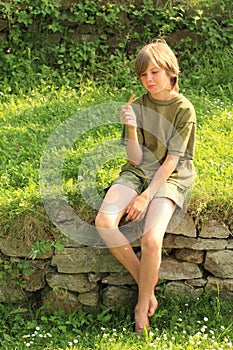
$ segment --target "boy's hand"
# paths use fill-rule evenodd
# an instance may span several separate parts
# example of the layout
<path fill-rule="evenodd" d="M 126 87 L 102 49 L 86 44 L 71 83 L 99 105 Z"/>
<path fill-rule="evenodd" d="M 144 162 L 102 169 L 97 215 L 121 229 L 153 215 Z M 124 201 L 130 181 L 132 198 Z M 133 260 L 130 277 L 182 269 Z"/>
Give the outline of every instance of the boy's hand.
<path fill-rule="evenodd" d="M 129 128 L 136 128 L 137 126 L 136 116 L 131 105 L 123 105 L 121 109 L 121 119 L 122 123 L 128 127 Z"/>
<path fill-rule="evenodd" d="M 139 195 L 135 198 L 132 200 L 127 209 L 126 214 L 127 214 L 126 219 L 128 221 L 134 221 L 132 220 L 140 221 L 143 219 L 146 213 L 149 203 L 149 198 L 146 192 L 143 192 L 143 193 Z"/>

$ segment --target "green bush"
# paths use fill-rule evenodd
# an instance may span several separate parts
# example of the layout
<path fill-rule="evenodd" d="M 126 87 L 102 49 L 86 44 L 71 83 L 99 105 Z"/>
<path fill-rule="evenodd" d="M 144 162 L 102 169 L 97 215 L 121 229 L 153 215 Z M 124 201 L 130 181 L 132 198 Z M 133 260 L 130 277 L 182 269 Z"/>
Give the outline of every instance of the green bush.
<path fill-rule="evenodd" d="M 0 40 L 0 64 L 1 76 L 0 87 L 3 95 L 9 93 L 24 93 L 36 87 L 40 87 L 68 85 L 74 88 L 79 88 L 86 80 L 90 79 L 100 83 L 108 81 L 113 86 L 121 87 L 135 82 L 128 79 L 133 70 L 133 59 L 136 51 L 145 43 L 158 36 L 169 38 L 174 33 L 186 31 L 185 38 L 179 38 L 172 43 L 178 54 L 182 63 L 182 71 L 188 82 L 198 89 L 203 88 L 219 95 L 227 92 L 230 86 L 230 75 L 226 73 L 231 66 L 232 46 L 232 29 L 231 4 L 229 0 L 223 2 L 219 0 L 215 2 L 193 1 L 184 2 L 143 0 L 140 6 L 133 0 L 125 4 L 103 1 L 67 1 L 62 2 L 45 0 L 39 1 L 26 0 L 22 1 L 17 0 L 10 2 L 0 2 L 0 14 L 6 20 L 7 30 L 3 33 L 8 36 Z"/>

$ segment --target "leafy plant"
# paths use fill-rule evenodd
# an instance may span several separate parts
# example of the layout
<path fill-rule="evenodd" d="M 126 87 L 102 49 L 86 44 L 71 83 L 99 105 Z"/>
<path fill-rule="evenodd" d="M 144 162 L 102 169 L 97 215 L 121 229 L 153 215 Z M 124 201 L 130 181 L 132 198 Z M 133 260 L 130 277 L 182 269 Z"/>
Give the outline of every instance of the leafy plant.
<path fill-rule="evenodd" d="M 133 74 L 133 59 L 138 49 L 145 43 L 151 41 L 154 37 L 163 36 L 169 40 L 173 33 L 186 31 L 186 36 L 172 43 L 181 59 L 185 75 L 190 77 L 190 83 L 194 85 L 198 82 L 198 77 L 203 76 L 200 86 L 208 79 L 208 75 L 203 73 L 206 68 L 210 69 L 221 58 L 226 68 L 230 67 L 229 53 L 232 49 L 232 20 L 230 10 L 231 6 L 229 1 L 223 2 L 219 0 L 213 4 L 200 1 L 190 1 L 186 3 L 178 4 L 172 1 L 166 1 L 160 4 L 160 1 L 144 0 L 139 8 L 135 0 L 122 4 L 97 1 L 67 2 L 63 4 L 56 2 L 26 0 L 18 1 L 1 2 L 0 12 L 6 24 L 3 38 L 0 42 L 0 65 L 2 77 L 0 84 L 3 96 L 8 93 L 17 93 L 26 92 L 37 87 L 60 86 L 67 85 L 78 89 L 88 78 L 100 83 L 109 81 L 112 87 L 131 86 L 135 84 L 134 78 L 127 84 L 128 77 Z M 225 86 L 231 86 L 229 76 L 225 74 L 226 69 L 218 69 L 218 78 L 216 82 L 221 89 Z M 213 81 L 209 79 L 208 84 L 204 84 L 206 89 L 216 89 Z M 212 62 L 214 49 L 216 60 Z M 194 35 L 195 43 L 191 42 Z"/>
<path fill-rule="evenodd" d="M 21 287 L 25 286 L 26 281 L 25 283 L 24 277 L 29 275 L 33 272 L 30 266 L 30 262 L 27 260 L 21 260 L 13 262 L 11 261 L 7 258 L 6 259 L 0 258 L 0 280 L 5 277 L 9 277 L 11 281 L 15 281 L 13 282 L 15 286 L 21 286 Z"/>
<path fill-rule="evenodd" d="M 59 250 L 63 250 L 64 248 L 63 244 L 62 244 L 59 242 L 50 242 L 46 241 L 43 239 L 44 240 L 36 241 L 36 243 L 32 245 L 31 251 L 28 257 L 30 259 L 34 260 L 38 255 L 42 255 L 46 253 L 52 249 L 53 248 L 55 248 Z"/>
<path fill-rule="evenodd" d="M 110 309 L 104 308 L 92 313 L 80 310 L 72 315 L 59 312 L 48 315 L 41 309 L 34 311 L 30 309 L 0 305 L 0 326 L 1 348 L 6 350 L 12 347 L 20 350 L 25 348 L 42 349 L 48 348 L 52 350 L 59 349 L 79 350 L 90 349 L 128 350 L 145 349 L 186 349 L 207 350 L 220 349 L 227 350 L 232 348 L 232 309 L 227 301 L 207 294 L 195 299 L 181 299 L 158 294 L 159 306 L 155 316 L 151 319 L 151 330 L 138 337 L 133 332 L 133 310 L 129 308 L 118 308 Z"/>

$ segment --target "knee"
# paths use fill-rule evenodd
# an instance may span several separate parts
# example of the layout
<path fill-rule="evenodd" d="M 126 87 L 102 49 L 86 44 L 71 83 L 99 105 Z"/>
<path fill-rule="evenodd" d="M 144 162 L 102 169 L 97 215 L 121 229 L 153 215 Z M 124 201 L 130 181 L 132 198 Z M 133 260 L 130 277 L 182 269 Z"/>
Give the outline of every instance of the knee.
<path fill-rule="evenodd" d="M 102 213 L 98 212 L 95 219 L 95 225 L 97 229 L 99 228 L 103 228 L 104 226 L 105 221 L 104 219 L 104 215 Z"/>
<path fill-rule="evenodd" d="M 110 216 L 104 213 L 98 212 L 98 214 L 96 216 L 95 221 L 95 225 L 98 231 L 98 229 L 108 228 L 111 228 L 113 224 L 110 217 L 108 217 Z"/>
<path fill-rule="evenodd" d="M 162 241 L 156 237 L 154 237 L 146 234 L 142 237 L 141 242 L 141 250 L 146 254 L 151 255 L 155 255 L 160 254 L 160 253 L 162 249 Z"/>

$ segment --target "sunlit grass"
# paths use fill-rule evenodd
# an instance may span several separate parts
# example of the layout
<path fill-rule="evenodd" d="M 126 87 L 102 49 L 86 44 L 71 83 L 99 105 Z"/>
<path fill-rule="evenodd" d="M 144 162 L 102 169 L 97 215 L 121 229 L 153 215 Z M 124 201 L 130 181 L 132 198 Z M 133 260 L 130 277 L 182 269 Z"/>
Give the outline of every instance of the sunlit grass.
<path fill-rule="evenodd" d="M 24 217 L 35 216 L 39 212 L 38 222 L 46 222 L 41 216 L 42 212 L 34 208 L 41 205 L 41 201 L 39 185 L 39 172 L 41 156 L 49 137 L 65 120 L 78 111 L 106 103 L 127 101 L 131 93 L 125 89 L 112 89 L 108 86 L 97 86 L 90 83 L 79 91 L 67 88 L 55 89 L 51 91 L 35 91 L 23 97 L 12 96 L 0 104 L 0 118 L 1 172 L 0 198 L 2 232 L 8 234 L 13 226 L 8 224 L 15 221 L 17 215 L 17 225 L 24 221 Z M 184 90 L 183 92 L 194 104 L 197 114 L 197 137 L 195 163 L 198 176 L 194 187 L 190 210 L 196 218 L 213 216 L 231 227 L 232 223 L 232 165 L 233 115 L 231 101 L 226 98 L 221 100 L 206 94 L 200 96 L 196 94 L 195 90 Z M 98 131 L 94 131 L 79 140 L 68 153 L 63 169 L 64 183 L 64 188 L 72 206 L 83 206 L 79 192 L 79 174 L 82 157 L 91 152 L 97 145 L 113 138 L 120 138 L 121 133 L 119 125 L 104 126 Z M 114 155 L 113 159 L 98 169 L 96 183 L 99 190 L 109 185 L 116 177 L 124 160 Z M 142 92 L 140 85 L 135 92 L 138 97 Z"/>
<path fill-rule="evenodd" d="M 129 308 L 102 308 L 96 311 L 90 312 L 79 311 L 68 315 L 61 312 L 47 315 L 42 310 L 32 311 L 26 308 L 17 308 L 0 305 L 0 327 L 1 349 L 6 350 L 13 349 L 22 350 L 27 348 L 35 350 L 66 350 L 90 350 L 94 349 L 111 350 L 165 349 L 196 350 L 232 350 L 233 337 L 232 333 L 233 317 L 233 308 L 229 300 L 225 300 L 213 295 L 204 294 L 199 298 L 190 299 L 168 296 L 164 297 L 163 292 L 158 293 L 159 307 L 151 321 L 151 331 L 146 331 L 140 335 L 136 335 L 133 331 L 133 310 Z"/>

